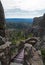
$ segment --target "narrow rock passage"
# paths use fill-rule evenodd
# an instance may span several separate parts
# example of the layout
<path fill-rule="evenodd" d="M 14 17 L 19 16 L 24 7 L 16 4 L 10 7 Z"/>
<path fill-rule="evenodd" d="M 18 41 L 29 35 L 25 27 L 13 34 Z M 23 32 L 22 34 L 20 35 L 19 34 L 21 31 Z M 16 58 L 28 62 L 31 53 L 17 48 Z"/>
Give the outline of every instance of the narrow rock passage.
<path fill-rule="evenodd" d="M 19 63 L 23 63 L 24 53 L 24 49 L 22 49 L 20 53 L 19 52 L 19 56 L 18 54 L 16 58 L 14 58 L 15 63 L 16 62 Z"/>
<path fill-rule="evenodd" d="M 11 62 L 11 65 L 23 65 L 23 62 L 24 58 L 23 60 L 24 56 L 24 49 L 22 49 L 20 53 L 16 56 L 17 57 L 13 59 L 13 62 Z"/>

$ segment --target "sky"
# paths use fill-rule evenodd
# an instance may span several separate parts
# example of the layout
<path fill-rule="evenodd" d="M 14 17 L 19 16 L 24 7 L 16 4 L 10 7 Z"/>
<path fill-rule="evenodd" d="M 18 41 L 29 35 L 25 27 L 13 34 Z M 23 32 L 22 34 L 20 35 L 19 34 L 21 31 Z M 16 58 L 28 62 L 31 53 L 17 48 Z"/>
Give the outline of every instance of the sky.
<path fill-rule="evenodd" d="M 32 18 L 42 16 L 45 12 L 45 0 L 1 0 L 4 10 L 5 14 L 5 18 Z"/>

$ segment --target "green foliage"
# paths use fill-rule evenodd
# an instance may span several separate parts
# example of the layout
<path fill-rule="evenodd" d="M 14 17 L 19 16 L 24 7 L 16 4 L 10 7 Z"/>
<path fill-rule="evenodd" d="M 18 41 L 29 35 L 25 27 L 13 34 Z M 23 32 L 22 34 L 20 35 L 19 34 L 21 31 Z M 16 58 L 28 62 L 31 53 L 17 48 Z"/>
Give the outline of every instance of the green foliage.
<path fill-rule="evenodd" d="M 12 42 L 12 46 L 13 44 L 17 47 L 11 49 L 11 54 L 15 53 L 16 54 L 20 48 L 21 46 L 20 47 L 20 42 L 21 40 L 25 40 L 27 38 L 32 37 L 32 33 L 30 32 L 31 30 L 31 26 L 30 28 L 31 25 L 27 23 L 16 23 L 10 22 L 12 23 L 8 22 L 6 24 L 7 34 L 6 32 L 7 39 L 8 37 L 11 42 Z M 21 45 L 23 46 L 22 43 Z M 18 49 L 18 47 L 19 47 L 19 48 Z"/>
<path fill-rule="evenodd" d="M 30 33 L 29 37 L 33 37 L 33 35 L 34 34 Z"/>
<path fill-rule="evenodd" d="M 41 51 L 43 60 L 44 64 L 45 65 L 45 49 L 42 49 Z"/>

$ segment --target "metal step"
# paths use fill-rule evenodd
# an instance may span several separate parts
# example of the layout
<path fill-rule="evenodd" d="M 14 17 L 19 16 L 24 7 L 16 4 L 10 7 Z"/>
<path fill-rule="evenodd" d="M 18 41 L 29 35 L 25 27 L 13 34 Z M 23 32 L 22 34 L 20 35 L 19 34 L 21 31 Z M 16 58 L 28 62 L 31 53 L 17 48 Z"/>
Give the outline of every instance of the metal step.
<path fill-rule="evenodd" d="M 22 49 L 20 53 L 16 56 L 17 57 L 13 59 L 13 62 L 19 63 L 23 63 L 24 55 L 24 49 Z"/>

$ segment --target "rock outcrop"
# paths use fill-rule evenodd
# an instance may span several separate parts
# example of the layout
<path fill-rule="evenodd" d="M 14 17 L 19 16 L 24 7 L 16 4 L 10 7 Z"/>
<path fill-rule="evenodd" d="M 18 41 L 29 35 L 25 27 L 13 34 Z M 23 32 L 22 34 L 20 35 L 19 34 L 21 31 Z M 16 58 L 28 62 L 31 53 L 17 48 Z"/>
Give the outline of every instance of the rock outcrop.
<path fill-rule="evenodd" d="M 10 65 L 11 54 L 10 51 L 10 45 L 11 43 L 10 42 L 6 42 L 5 39 L 5 19 L 3 7 L 1 3 L 1 0 L 0 3 L 0 57 L 1 65 Z"/>
<path fill-rule="evenodd" d="M 39 24 L 43 17 L 35 17 L 33 20 L 33 22 L 32 27 L 34 36 L 38 37 L 39 35 L 39 28 L 40 28 Z"/>
<path fill-rule="evenodd" d="M 11 52 L 10 48 L 11 42 L 7 41 L 6 43 L 0 46 L 0 57 L 1 65 L 10 65 L 11 56 Z"/>
<path fill-rule="evenodd" d="M 0 36 L 5 37 L 5 19 L 3 6 L 2 5 L 0 0 Z"/>
<path fill-rule="evenodd" d="M 41 40 L 39 44 L 41 48 L 45 48 L 45 14 L 41 17 L 36 17 L 33 19 L 33 23 L 32 28 L 33 26 L 33 32 L 34 36 L 40 37 L 40 41 Z M 37 43 L 37 45 L 38 45 L 38 44 Z"/>
<path fill-rule="evenodd" d="M 25 46 L 24 50 L 25 48 L 24 55 L 24 65 L 43 65 L 43 63 L 41 55 L 41 51 L 40 50 L 36 50 L 31 44 L 26 43 Z"/>

